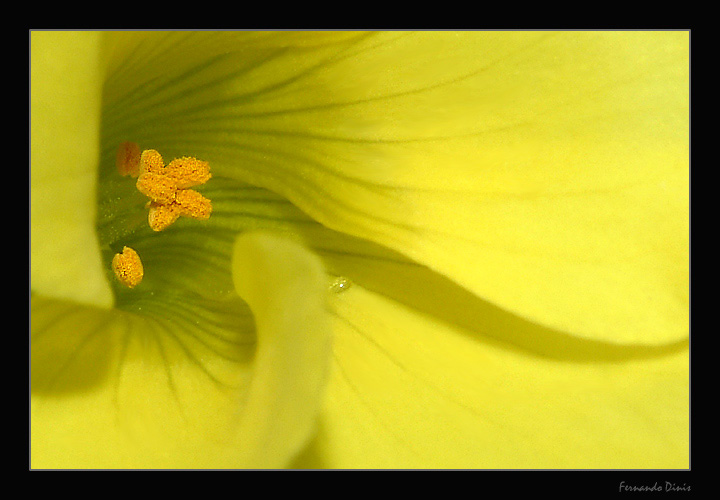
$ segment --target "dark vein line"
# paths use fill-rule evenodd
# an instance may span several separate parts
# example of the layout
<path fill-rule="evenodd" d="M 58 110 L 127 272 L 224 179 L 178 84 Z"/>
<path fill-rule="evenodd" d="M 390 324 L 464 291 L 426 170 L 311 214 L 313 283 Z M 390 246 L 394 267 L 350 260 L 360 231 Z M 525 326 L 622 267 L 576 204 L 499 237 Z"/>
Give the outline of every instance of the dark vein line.
<path fill-rule="evenodd" d="M 316 245 L 312 245 L 311 248 L 319 253 L 331 254 L 346 257 L 360 258 L 369 260 L 386 262 L 406 266 L 426 268 L 426 266 L 417 262 L 409 260 L 402 260 L 394 258 L 359 252 L 352 252 L 323 247 Z"/>
<path fill-rule="evenodd" d="M 423 385 L 429 387 L 432 391 L 462 408 L 484 421 L 499 429 L 507 429 L 499 423 L 490 418 L 485 414 L 470 406 L 458 400 L 450 394 L 442 390 L 426 379 L 412 372 L 374 339 L 365 333 L 348 319 L 340 314 L 334 309 L 330 312 L 339 319 L 373 346 L 394 365 L 411 378 L 417 380 Z"/>
<path fill-rule="evenodd" d="M 300 186 L 304 192 L 316 195 L 303 198 L 305 202 L 315 201 L 321 212 L 327 212 L 327 207 L 322 201 L 331 200 L 343 210 L 335 212 L 334 216 L 341 216 L 342 211 L 353 213 L 364 219 L 369 219 L 416 234 L 421 232 L 419 227 L 403 223 L 366 211 L 362 208 L 347 204 L 347 196 L 342 201 L 336 193 L 339 190 L 330 190 L 316 183 L 308 182 L 301 174 L 291 167 L 284 166 L 284 163 L 270 162 L 267 158 L 268 152 L 277 154 L 277 150 L 253 148 L 261 155 L 255 161 L 244 164 L 248 171 L 268 180 L 273 184 L 292 188 L 291 191 L 297 192 Z M 246 153 L 249 149 L 234 143 L 224 144 L 220 141 L 203 141 L 184 139 L 182 144 L 188 144 L 193 142 L 210 146 L 216 149 L 221 148 L 236 150 Z M 350 223 L 354 222 L 346 214 L 343 218 Z M 271 168 L 260 168 L 263 163 Z M 288 178 L 293 178 L 295 182 L 289 183 Z M 392 234 L 385 235 L 394 238 Z"/>
<path fill-rule="evenodd" d="M 127 101 L 123 98 L 118 104 L 119 112 L 113 113 L 112 107 L 105 110 L 112 119 L 112 123 L 123 120 L 124 115 L 137 115 L 150 112 L 154 109 L 163 109 L 163 106 L 177 99 L 187 98 L 193 94 L 235 79 L 279 57 L 288 51 L 283 48 L 276 50 L 264 58 L 257 60 L 252 64 L 237 71 L 226 74 L 215 80 L 194 86 L 188 89 L 182 90 L 155 102 L 145 102 L 145 107 L 139 107 L 131 101 Z M 178 76 L 168 80 L 163 80 L 161 76 L 155 78 L 163 84 L 155 89 L 149 88 L 145 94 L 151 94 L 160 92 L 183 82 L 185 78 L 227 58 L 227 54 L 219 54 L 210 60 L 188 70 Z M 135 99 L 135 103 L 142 102 L 141 99 L 148 99 L 142 95 Z M 109 126 L 108 131 L 114 130 Z M 135 88 L 138 89 L 146 84 Z"/>
<path fill-rule="evenodd" d="M 502 58 L 494 60 L 480 68 L 454 78 L 423 87 L 379 96 L 338 103 L 328 103 L 301 108 L 289 108 L 269 112 L 257 113 L 235 114 L 230 116 L 236 118 L 244 118 L 265 117 L 277 115 L 285 115 L 298 112 L 314 111 L 331 108 L 352 106 L 413 95 L 424 93 L 440 88 L 456 84 L 478 75 L 510 57 L 519 53 L 525 52 L 531 47 L 536 46 L 552 37 L 554 33 L 547 33 L 543 37 L 533 40 L 526 45 L 509 54 L 505 54 Z M 231 104 L 239 98 L 231 98 L 186 109 L 183 116 L 187 117 L 196 111 L 202 111 Z M 180 112 L 164 117 L 165 120 L 184 112 Z"/>
<path fill-rule="evenodd" d="M 199 314 L 196 316 L 190 315 L 183 309 L 179 307 L 166 304 L 158 304 L 154 305 L 159 309 L 157 315 L 170 321 L 180 324 L 181 318 L 185 325 L 192 325 L 194 321 L 202 321 L 204 325 L 211 325 L 220 330 L 227 332 L 242 333 L 237 331 L 226 323 L 219 322 L 203 317 Z M 232 339 L 211 330 L 206 330 L 196 326 L 195 328 L 205 334 L 207 334 L 218 340 L 233 346 L 238 346 L 242 347 L 255 344 L 255 341 L 242 341 L 238 339 Z M 171 316 L 163 313 L 163 312 L 172 312 Z M 204 344 L 204 341 L 198 338 L 198 341 Z"/>
<path fill-rule="evenodd" d="M 132 316 L 123 314 L 119 316 L 124 320 L 125 329 L 122 336 L 119 355 L 117 365 L 115 372 L 115 376 L 113 394 L 113 404 L 116 410 L 116 420 L 119 424 L 120 416 L 120 412 L 119 395 L 122 375 L 124 371 L 124 367 L 129 346 L 132 329 L 131 324 Z"/>
<path fill-rule="evenodd" d="M 166 335 L 174 341 L 180 348 L 188 359 L 196 366 L 213 382 L 220 387 L 229 388 L 236 388 L 231 385 L 224 382 L 215 377 L 200 360 L 196 358 L 193 352 L 187 348 L 187 347 L 169 327 L 155 317 L 153 316 L 146 316 L 153 321 L 164 330 Z M 168 321 L 167 318 L 163 318 L 164 321 Z"/>
<path fill-rule="evenodd" d="M 203 339 L 195 332 L 200 332 L 207 335 L 210 332 L 198 328 L 194 328 L 185 321 L 181 320 L 176 316 L 166 316 L 162 315 L 158 316 L 151 314 L 153 317 L 164 320 L 165 322 L 174 324 L 188 337 L 189 337 L 223 360 L 236 364 L 243 364 L 242 353 L 237 353 L 239 357 L 235 357 L 220 351 L 217 347 L 213 346 Z M 245 347 L 253 345 L 255 343 L 247 343 L 241 344 L 234 342 L 230 342 L 224 339 L 211 334 L 214 337 L 233 345 Z"/>
<path fill-rule="evenodd" d="M 129 73 L 138 72 L 141 67 L 152 65 L 154 60 L 158 59 L 172 50 L 176 50 L 191 39 L 195 35 L 191 32 L 185 33 L 167 32 L 164 39 L 158 40 L 146 39 L 141 41 L 135 46 L 130 55 L 123 60 L 123 64 L 119 65 L 108 80 L 114 80 L 126 78 Z M 142 48 L 155 48 L 155 50 L 147 51 L 144 55 L 140 53 Z M 177 36 L 179 34 L 183 36 L 178 40 L 172 41 L 173 36 Z M 164 47 L 163 48 L 163 44 L 168 44 Z"/>
<path fill-rule="evenodd" d="M 60 323 L 66 320 L 73 315 L 76 314 L 87 312 L 84 308 L 71 304 L 64 304 L 65 309 L 51 319 L 50 321 L 46 321 L 44 326 L 32 328 L 33 337 L 36 338 L 50 331 Z M 42 320 L 46 320 L 46 312 Z"/>
<path fill-rule="evenodd" d="M 167 246 L 159 254 L 155 254 L 148 252 L 143 255 L 143 259 L 147 265 L 165 264 L 173 261 L 186 264 L 189 267 L 193 266 L 208 271 L 206 272 L 221 275 L 230 272 L 230 256 L 226 257 L 219 262 L 210 258 L 203 252 L 198 252 L 191 248 L 178 249 Z M 188 273 L 185 270 L 178 268 L 176 271 L 182 276 Z"/>
<path fill-rule="evenodd" d="M 324 67 L 335 62 L 343 59 L 342 54 L 349 51 L 355 45 L 373 34 L 369 33 L 347 42 L 348 46 L 318 62 L 302 71 L 290 77 L 262 88 L 255 91 L 245 93 L 203 104 L 193 107 L 189 107 L 174 113 L 167 113 L 163 115 L 163 120 L 168 120 L 180 116 L 186 119 L 195 112 L 218 107 L 224 107 L 234 104 L 248 102 L 259 96 L 267 94 L 283 89 L 311 75 L 319 68 Z M 140 112 L 147 112 L 155 108 L 155 104 L 140 110 Z"/>
<path fill-rule="evenodd" d="M 115 318 L 111 316 L 106 316 L 101 318 L 99 324 L 86 335 L 82 339 L 71 352 L 60 367 L 46 383 L 44 388 L 47 390 L 51 390 L 58 382 L 64 373 L 73 363 L 73 362 L 79 354 L 97 334 L 105 329 L 108 324 L 115 320 Z"/>
<path fill-rule="evenodd" d="M 167 357 L 161 338 L 161 334 L 157 330 L 151 322 L 150 326 L 153 333 L 153 337 L 157 343 L 163 362 L 164 369 L 167 379 L 168 385 L 175 400 L 183 420 L 187 421 L 187 417 L 186 417 L 182 402 L 177 389 L 172 371 L 172 368 Z M 165 329 L 156 318 L 146 317 L 149 320 L 155 324 L 159 328 Z"/>
<path fill-rule="evenodd" d="M 373 417 L 381 428 L 398 443 L 403 447 L 411 452 L 415 456 L 420 457 L 421 455 L 417 450 L 393 431 L 391 430 L 391 426 L 387 425 L 369 402 L 367 402 L 358 388 L 352 381 L 342 364 L 340 358 L 333 348 L 332 354 L 341 377 L 355 395 L 357 399 Z"/>

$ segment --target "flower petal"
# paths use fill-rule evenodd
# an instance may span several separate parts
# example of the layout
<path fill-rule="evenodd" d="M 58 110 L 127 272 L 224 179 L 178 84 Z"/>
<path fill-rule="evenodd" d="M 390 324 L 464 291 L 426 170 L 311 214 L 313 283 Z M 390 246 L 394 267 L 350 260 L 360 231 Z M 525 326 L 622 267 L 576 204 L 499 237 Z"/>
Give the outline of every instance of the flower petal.
<path fill-rule="evenodd" d="M 95 229 L 97 168 L 99 151 L 100 104 L 103 74 L 99 65 L 100 34 L 90 32 L 35 32 L 31 32 L 31 287 L 33 292 L 105 307 L 112 305 L 113 298 L 102 267 Z"/>
<path fill-rule="evenodd" d="M 141 308 L 170 312 L 164 302 L 177 303 L 180 290 L 186 290 L 189 296 L 200 294 L 204 303 L 211 304 L 219 300 L 211 309 L 224 308 L 223 300 L 233 288 L 230 262 L 234 235 L 240 232 L 256 230 L 273 231 L 298 241 L 320 257 L 328 274 L 328 283 L 341 277 L 417 310 L 477 333 L 490 336 L 545 355 L 589 359 L 611 356 L 614 351 L 612 344 L 577 338 L 565 332 L 546 328 L 522 319 L 479 298 L 445 277 L 387 248 L 324 227 L 278 195 L 267 190 L 221 177 L 214 177 L 211 183 L 203 187 L 203 193 L 213 200 L 213 216 L 206 221 L 180 220 L 160 234 L 154 233 L 147 225 L 141 198 L 135 207 L 101 225 L 101 240 L 113 248 L 127 242 L 139 251 L 148 270 L 140 288 L 129 290 L 119 285 L 115 286 L 119 307 L 131 311 Z M 108 227 L 131 227 L 138 217 L 142 227 L 113 241 L 112 235 L 117 235 L 117 229 L 108 231 Z M 119 197 L 132 199 L 132 182 L 125 182 L 127 192 Z M 113 252 L 108 252 L 104 258 L 109 262 Z M 205 317 L 211 311 L 201 311 L 200 316 Z"/>
<path fill-rule="evenodd" d="M 347 291 L 336 295 L 331 307 L 335 313 L 333 351 L 334 361 L 317 439 L 294 465 L 298 468 L 616 468 L 689 468 L 689 365 L 687 343 L 651 353 L 635 348 L 616 348 L 614 355 L 592 360 L 539 355 L 490 338 L 479 336 L 413 310 L 355 285 Z"/>
<path fill-rule="evenodd" d="M 252 313 L 236 296 L 212 299 L 175 288 L 176 300 L 169 291 L 160 301 L 152 289 L 143 292 L 140 284 L 133 302 L 126 297 L 118 301 L 125 310 L 105 310 L 70 302 L 34 297 L 32 302 L 31 375 L 31 464 L 33 468 L 278 468 L 286 465 L 313 432 L 328 351 L 328 332 L 319 309 L 325 289 L 318 262 L 299 246 L 281 241 L 245 237 L 234 253 L 241 265 L 256 262 L 259 267 L 237 272 L 238 286 L 252 304 L 259 300 L 283 311 L 281 324 L 266 316 L 271 312 L 253 305 L 258 332 L 256 345 Z M 257 416 L 270 414 L 274 417 L 259 421 Z"/>
<path fill-rule="evenodd" d="M 390 32 L 365 35 L 308 47 L 273 45 L 231 46 L 211 60 L 182 62 L 180 47 L 169 45 L 134 62 L 136 72 L 161 67 L 164 75 L 114 95 L 107 130 L 114 143 L 123 141 L 131 130 L 153 147 L 183 154 L 190 152 L 211 162 L 216 172 L 277 191 L 328 227 L 385 245 L 445 275 L 495 305 L 553 329 L 601 342 L 656 345 L 680 340 L 688 336 L 688 36 L 687 32 L 422 32 Z M 184 42 L 205 40 L 201 34 L 186 34 Z M 158 123 L 141 123 L 150 110 Z"/>
<path fill-rule="evenodd" d="M 330 357 L 330 332 L 324 297 L 325 288 L 324 273 L 318 259 L 296 244 L 268 233 L 252 233 L 239 237 L 235 245 L 233 261 L 233 277 L 238 291 L 247 301 L 254 313 L 260 346 L 256 361 L 257 366 L 249 391 L 239 432 L 248 451 L 245 461 L 251 467 L 279 467 L 287 465 L 277 459 L 298 454 L 314 430 L 326 380 L 326 371 Z"/>

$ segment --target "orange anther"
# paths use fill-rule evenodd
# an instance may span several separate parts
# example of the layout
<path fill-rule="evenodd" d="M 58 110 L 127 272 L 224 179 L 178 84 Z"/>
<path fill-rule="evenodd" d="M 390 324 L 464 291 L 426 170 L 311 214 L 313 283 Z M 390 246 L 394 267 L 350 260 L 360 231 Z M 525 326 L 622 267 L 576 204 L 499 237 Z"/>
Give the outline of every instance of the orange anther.
<path fill-rule="evenodd" d="M 148 216 L 148 222 L 152 230 L 158 232 L 163 230 L 176 221 L 180 215 L 180 208 L 176 203 L 162 204 L 151 203 L 150 206 Z"/>
<path fill-rule="evenodd" d="M 115 274 L 119 281 L 124 285 L 130 288 L 134 288 L 142 281 L 144 273 L 142 263 L 136 251 L 130 247 L 124 246 L 122 253 L 116 254 L 112 261 L 112 267 Z"/>
<path fill-rule="evenodd" d="M 196 219 L 205 220 L 209 218 L 212 212 L 212 208 L 211 201 L 198 192 L 190 189 L 186 189 L 177 191 L 175 203 L 179 207 L 181 215 Z"/>
<path fill-rule="evenodd" d="M 141 153 L 138 144 L 131 142 L 123 142 L 118 148 L 116 156 L 116 164 L 118 172 L 122 175 L 136 177 L 139 175 Z"/>
<path fill-rule="evenodd" d="M 136 186 L 141 193 L 150 198 L 148 220 L 149 224 L 154 231 L 161 231 L 170 225 L 181 216 L 204 220 L 209 218 L 212 212 L 211 201 L 198 192 L 187 188 L 203 184 L 212 177 L 208 162 L 191 157 L 184 157 L 171 161 L 166 167 L 160 153 L 155 150 L 146 150 L 137 155 L 131 151 L 131 143 L 123 143 L 118 153 L 118 170 L 122 162 L 124 170 L 126 163 L 125 158 L 140 156 Z"/>
<path fill-rule="evenodd" d="M 209 163 L 192 157 L 183 157 L 179 159 L 175 159 L 166 166 L 164 172 L 165 174 L 175 180 L 179 189 L 185 189 L 203 184 L 211 178 Z"/>
<path fill-rule="evenodd" d="M 176 196 L 177 186 L 175 182 L 165 175 L 150 172 L 146 172 L 139 175 L 136 186 L 139 191 L 150 198 L 154 202 L 162 204 L 173 202 Z"/>
<path fill-rule="evenodd" d="M 161 155 L 155 150 L 146 150 L 142 152 L 140 160 L 140 166 L 141 172 L 162 173 L 164 165 L 163 159 Z"/>

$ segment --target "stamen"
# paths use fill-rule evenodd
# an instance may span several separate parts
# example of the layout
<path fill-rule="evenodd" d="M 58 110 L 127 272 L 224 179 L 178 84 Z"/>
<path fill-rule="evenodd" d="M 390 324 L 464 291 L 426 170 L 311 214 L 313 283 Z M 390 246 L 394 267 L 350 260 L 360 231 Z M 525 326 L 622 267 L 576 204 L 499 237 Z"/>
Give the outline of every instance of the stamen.
<path fill-rule="evenodd" d="M 187 188 L 203 184 L 212 177 L 208 162 L 191 157 L 183 157 L 172 161 L 166 167 L 160 153 L 155 150 L 144 150 L 140 156 L 139 167 L 140 172 L 136 184 L 137 189 L 146 196 L 150 198 L 148 220 L 150 227 L 155 231 L 162 231 L 177 220 L 181 216 L 202 220 L 208 219 L 212 212 L 211 201 L 198 192 Z"/>
<path fill-rule="evenodd" d="M 142 152 L 140 163 L 140 167 L 142 172 L 158 173 L 162 173 L 164 166 L 163 157 L 155 150 L 146 150 Z"/>
<path fill-rule="evenodd" d="M 212 208 L 211 201 L 198 192 L 190 189 L 186 189 L 177 191 L 175 203 L 178 205 L 181 215 L 196 219 L 205 220 L 209 218 L 212 212 Z"/>
<path fill-rule="evenodd" d="M 124 246 L 121 254 L 116 254 L 112 261 L 112 267 L 115 274 L 119 281 L 124 285 L 130 288 L 134 288 L 142 281 L 144 273 L 142 263 L 136 251 L 130 247 Z"/>
<path fill-rule="evenodd" d="M 208 162 L 189 157 L 185 157 L 178 159 L 174 159 L 165 169 L 164 173 L 176 182 L 178 189 L 185 189 L 203 184 L 211 178 L 210 169 Z"/>
<path fill-rule="evenodd" d="M 180 207 L 177 203 L 163 204 L 157 204 L 153 202 L 150 205 L 148 216 L 148 222 L 152 230 L 158 232 L 165 229 L 177 220 L 181 214 Z"/>
<path fill-rule="evenodd" d="M 139 175 L 141 153 L 138 144 L 131 142 L 123 142 L 119 147 L 116 156 L 116 164 L 119 174 L 125 176 L 131 176 L 134 178 Z"/>
<path fill-rule="evenodd" d="M 147 196 L 154 202 L 162 204 L 170 203 L 174 201 L 176 196 L 177 186 L 173 180 L 162 174 L 146 172 L 139 175 L 136 185 L 137 189 L 143 194 Z"/>

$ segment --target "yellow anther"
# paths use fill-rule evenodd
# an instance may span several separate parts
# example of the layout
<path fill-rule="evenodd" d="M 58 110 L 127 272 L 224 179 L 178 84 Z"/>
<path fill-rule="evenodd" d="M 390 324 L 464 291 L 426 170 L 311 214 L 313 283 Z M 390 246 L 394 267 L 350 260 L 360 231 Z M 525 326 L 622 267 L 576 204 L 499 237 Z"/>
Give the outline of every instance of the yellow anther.
<path fill-rule="evenodd" d="M 139 174 L 141 153 L 138 144 L 131 142 L 124 142 L 119 147 L 116 156 L 116 165 L 119 173 L 124 176 L 129 175 L 136 178 Z"/>
<path fill-rule="evenodd" d="M 146 150 L 142 152 L 140 160 L 140 165 L 141 173 L 145 172 L 156 173 L 162 173 L 164 166 L 163 157 L 155 150 Z"/>
<path fill-rule="evenodd" d="M 211 178 L 209 163 L 192 157 L 184 157 L 179 159 L 175 159 L 165 167 L 164 174 L 176 181 L 178 189 L 185 189 L 203 184 Z"/>
<path fill-rule="evenodd" d="M 142 263 L 136 251 L 124 245 L 122 253 L 116 254 L 112 261 L 112 267 L 115 274 L 119 281 L 124 285 L 130 288 L 134 288 L 142 281 L 144 274 Z"/>
<path fill-rule="evenodd" d="M 142 193 L 150 198 L 148 220 L 150 227 L 155 231 L 162 231 L 182 216 L 203 220 L 208 219 L 212 211 L 211 201 L 195 191 L 187 188 L 203 184 L 211 178 L 210 169 L 208 162 L 189 157 L 176 158 L 166 166 L 161 155 L 155 150 L 144 150 L 140 156 L 140 172 L 136 184 L 137 189 Z"/>
<path fill-rule="evenodd" d="M 211 201 L 198 192 L 190 189 L 186 189 L 177 191 L 175 203 L 179 206 L 180 215 L 196 219 L 205 220 L 209 218 L 212 212 L 212 208 Z"/>
<path fill-rule="evenodd" d="M 148 216 L 148 223 L 153 231 L 162 231 L 176 221 L 181 214 L 179 205 L 175 203 L 165 204 L 161 204 L 151 203 L 150 206 Z"/>
<path fill-rule="evenodd" d="M 164 204 L 173 202 L 175 199 L 177 188 L 176 182 L 164 175 L 150 172 L 146 172 L 139 175 L 136 186 L 139 191 L 150 198 L 154 202 Z"/>

